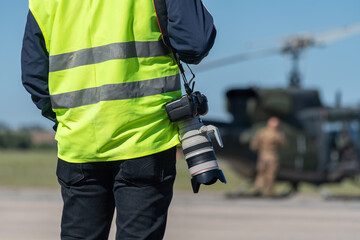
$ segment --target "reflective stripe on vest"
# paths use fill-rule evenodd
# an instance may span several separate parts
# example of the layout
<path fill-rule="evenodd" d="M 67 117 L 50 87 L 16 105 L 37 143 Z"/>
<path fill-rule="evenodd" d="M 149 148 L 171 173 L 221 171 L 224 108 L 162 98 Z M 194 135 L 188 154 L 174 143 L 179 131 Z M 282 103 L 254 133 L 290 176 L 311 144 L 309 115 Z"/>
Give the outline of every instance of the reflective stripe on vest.
<path fill-rule="evenodd" d="M 79 50 L 80 51 L 73 52 L 50 56 L 50 62 L 49 71 L 54 72 L 73 68 L 86 65 L 99 63 L 111 60 L 133 58 L 142 58 L 162 56 L 166 55 L 170 53 L 169 49 L 166 48 L 162 41 L 142 42 L 137 42 L 133 41 L 131 42 L 115 43 L 97 47 Z"/>
<path fill-rule="evenodd" d="M 172 76 L 159 78 L 141 81 L 124 83 L 104 85 L 99 87 L 85 89 L 77 91 L 54 95 L 51 95 L 51 100 L 53 109 L 64 109 L 73 108 L 86 105 L 97 103 L 101 101 L 105 101 L 127 99 L 143 97 L 175 91 L 179 91 L 181 88 L 179 77 L 179 75 L 174 75 Z"/>

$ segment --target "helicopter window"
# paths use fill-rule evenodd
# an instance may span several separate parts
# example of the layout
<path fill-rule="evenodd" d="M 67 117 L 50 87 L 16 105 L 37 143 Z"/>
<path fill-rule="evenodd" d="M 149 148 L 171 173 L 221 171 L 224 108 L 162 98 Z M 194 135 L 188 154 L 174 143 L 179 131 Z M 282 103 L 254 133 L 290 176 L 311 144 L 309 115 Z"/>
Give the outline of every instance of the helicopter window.
<path fill-rule="evenodd" d="M 359 149 L 359 144 L 360 126 L 358 120 L 352 121 L 340 121 L 328 122 L 323 125 L 323 129 L 328 143 L 329 149 L 330 161 L 334 164 L 340 162 L 349 161 L 355 159 L 358 151 L 355 149 Z"/>
<path fill-rule="evenodd" d="M 340 122 L 326 122 L 323 126 L 323 131 L 326 133 L 336 132 L 340 132 L 342 127 L 342 123 Z"/>
<path fill-rule="evenodd" d="M 360 127 L 360 125 L 358 121 L 354 121 L 349 124 L 349 131 L 351 135 L 351 139 L 356 143 L 360 142 L 359 141 Z"/>
<path fill-rule="evenodd" d="M 326 134 L 338 136 L 339 135 L 344 135 L 348 136 L 350 140 L 354 142 L 359 142 L 360 126 L 358 121 L 337 121 L 335 122 L 328 122 L 323 125 L 323 130 Z"/>

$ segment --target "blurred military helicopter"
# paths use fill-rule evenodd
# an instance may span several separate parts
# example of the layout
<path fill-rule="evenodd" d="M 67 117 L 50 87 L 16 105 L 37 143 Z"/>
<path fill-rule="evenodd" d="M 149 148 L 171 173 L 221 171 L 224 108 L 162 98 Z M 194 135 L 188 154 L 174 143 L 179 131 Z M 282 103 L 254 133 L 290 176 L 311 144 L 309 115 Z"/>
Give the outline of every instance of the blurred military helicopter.
<path fill-rule="evenodd" d="M 292 62 L 288 87 L 271 89 L 255 88 L 230 89 L 226 94 L 227 100 L 227 109 L 234 119 L 230 123 L 210 120 L 205 118 L 206 124 L 212 124 L 218 127 L 223 138 L 224 148 L 215 147 L 216 154 L 223 159 L 229 161 L 234 170 L 243 176 L 254 179 L 256 172 L 256 154 L 249 149 L 249 144 L 253 136 L 260 127 L 264 126 L 269 117 L 276 116 L 282 121 L 281 130 L 285 133 L 287 141 L 287 147 L 280 150 L 279 169 L 277 176 L 277 181 L 285 181 L 290 183 L 293 191 L 297 191 L 299 183 L 304 182 L 319 185 L 325 183 L 336 183 L 341 181 L 345 178 L 354 178 L 360 174 L 360 108 L 345 108 L 338 105 L 331 107 L 323 106 L 317 90 L 301 88 L 301 76 L 299 66 L 299 61 L 303 52 L 311 47 L 319 47 L 352 35 L 360 33 L 360 23 L 350 26 L 341 28 L 314 35 L 309 34 L 295 35 L 284 38 L 280 47 L 267 49 L 255 52 L 239 54 L 206 63 L 198 67 L 195 71 L 203 71 L 255 58 L 263 57 L 275 54 L 281 54 L 290 55 Z M 337 101 L 340 103 L 340 96 Z"/>

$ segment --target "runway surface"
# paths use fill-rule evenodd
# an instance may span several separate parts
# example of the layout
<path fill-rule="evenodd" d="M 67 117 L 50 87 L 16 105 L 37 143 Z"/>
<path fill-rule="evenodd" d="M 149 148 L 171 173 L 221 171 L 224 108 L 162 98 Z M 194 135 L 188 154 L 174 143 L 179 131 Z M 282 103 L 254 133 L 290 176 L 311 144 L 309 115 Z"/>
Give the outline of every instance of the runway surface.
<path fill-rule="evenodd" d="M 323 240 L 337 240 L 341 239 L 360 240 L 360 201 L 324 201 L 319 195 L 298 195 L 294 197 L 280 200 L 260 199 L 244 199 L 228 200 L 222 195 L 218 194 L 200 193 L 196 195 L 191 193 L 175 192 L 174 198 L 169 213 L 167 230 L 164 239 L 173 240 L 195 239 L 200 240 L 222 240 L 226 239 L 235 240 L 241 239 L 248 240 Z M 59 229 L 62 204 L 59 191 L 55 190 L 21 189 L 6 189 L 0 188 L 0 240 L 46 240 L 59 239 Z M 112 228 L 110 239 L 114 239 L 114 229 Z"/>

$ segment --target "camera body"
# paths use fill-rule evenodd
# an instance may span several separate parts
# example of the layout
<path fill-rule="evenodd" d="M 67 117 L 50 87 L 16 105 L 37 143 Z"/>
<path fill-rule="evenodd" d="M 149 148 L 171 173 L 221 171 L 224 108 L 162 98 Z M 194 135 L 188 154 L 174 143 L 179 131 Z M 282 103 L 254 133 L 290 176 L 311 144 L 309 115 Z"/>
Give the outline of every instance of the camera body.
<path fill-rule="evenodd" d="M 218 129 L 211 125 L 205 126 L 200 117 L 208 112 L 208 105 L 206 96 L 198 92 L 193 92 L 190 94 L 184 95 L 179 99 L 173 101 L 165 105 L 169 118 L 173 122 L 177 122 L 179 129 L 179 138 L 181 142 L 183 151 L 191 176 L 191 181 L 194 194 L 198 192 L 201 184 L 210 185 L 214 183 L 219 179 L 222 182 L 227 183 L 223 172 L 219 168 L 212 144 L 208 134 L 213 133 L 215 136 L 218 143 L 221 147 L 223 146 L 220 134 Z"/>
<path fill-rule="evenodd" d="M 187 118 L 194 117 L 207 114 L 208 110 L 208 102 L 206 96 L 197 91 L 188 95 L 188 94 L 184 95 L 179 99 L 173 101 L 165 105 L 170 121 L 175 122 L 186 119 Z"/>

